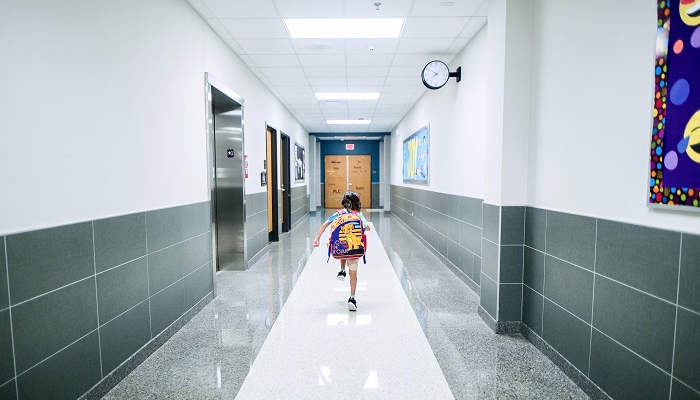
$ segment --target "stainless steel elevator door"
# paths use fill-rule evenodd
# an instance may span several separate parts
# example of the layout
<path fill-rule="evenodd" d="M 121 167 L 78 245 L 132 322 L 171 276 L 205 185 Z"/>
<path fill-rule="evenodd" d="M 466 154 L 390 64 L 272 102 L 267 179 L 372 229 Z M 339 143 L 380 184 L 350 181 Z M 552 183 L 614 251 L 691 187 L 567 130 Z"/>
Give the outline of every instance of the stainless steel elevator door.
<path fill-rule="evenodd" d="M 228 98 L 225 105 L 217 104 L 217 95 L 213 96 L 215 168 L 215 218 L 217 249 L 217 261 L 218 269 L 225 270 L 245 270 L 244 245 L 245 247 L 244 226 L 243 149 L 242 107 Z"/>

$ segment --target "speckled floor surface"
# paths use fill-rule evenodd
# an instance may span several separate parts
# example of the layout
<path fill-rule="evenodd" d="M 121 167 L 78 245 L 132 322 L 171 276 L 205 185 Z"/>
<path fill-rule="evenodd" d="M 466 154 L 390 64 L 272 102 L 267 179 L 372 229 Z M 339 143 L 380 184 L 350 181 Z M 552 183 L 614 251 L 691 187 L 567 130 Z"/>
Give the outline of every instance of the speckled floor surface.
<path fill-rule="evenodd" d="M 304 267 L 311 251 L 310 242 L 321 220 L 320 216 L 312 217 L 294 229 L 291 235 L 283 235 L 280 242 L 271 246 L 269 253 L 246 272 L 221 272 L 217 278 L 217 297 L 184 327 L 109 393 L 105 399 L 233 399 L 240 389 L 253 361 Z M 478 296 L 460 280 L 399 223 L 379 213 L 370 213 L 372 219 L 406 295 L 453 394 L 458 399 L 584 399 L 586 395 L 542 354 L 520 336 L 494 335 L 477 315 Z"/>

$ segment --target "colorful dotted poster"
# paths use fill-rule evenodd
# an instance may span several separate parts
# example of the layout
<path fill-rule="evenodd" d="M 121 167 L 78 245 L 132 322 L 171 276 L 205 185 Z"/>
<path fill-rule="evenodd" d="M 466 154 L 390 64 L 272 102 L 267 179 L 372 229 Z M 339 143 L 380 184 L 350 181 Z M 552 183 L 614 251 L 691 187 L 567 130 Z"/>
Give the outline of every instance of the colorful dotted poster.
<path fill-rule="evenodd" d="M 655 91 L 650 162 L 649 203 L 700 208 L 700 0 L 658 0 L 658 9 L 655 78 Z"/>

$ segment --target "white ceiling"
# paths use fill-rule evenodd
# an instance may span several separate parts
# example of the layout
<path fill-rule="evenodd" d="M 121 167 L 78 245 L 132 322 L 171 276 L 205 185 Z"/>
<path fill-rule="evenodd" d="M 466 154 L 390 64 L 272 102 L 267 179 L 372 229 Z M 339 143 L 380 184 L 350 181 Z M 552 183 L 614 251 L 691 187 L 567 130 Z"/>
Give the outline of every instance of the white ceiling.
<path fill-rule="evenodd" d="M 426 90 L 421 81 L 420 72 L 429 60 L 440 59 L 449 63 L 486 22 L 487 0 L 383 0 L 378 12 L 372 4 L 377 0 L 188 0 L 195 9 L 288 108 L 309 132 L 375 132 L 390 131 Z M 379 17 L 402 17 L 406 20 L 400 39 L 291 39 L 282 19 L 287 17 L 308 18 Z M 318 101 L 313 93 L 320 92 L 380 92 L 380 99 L 369 101 Z M 326 125 L 326 119 L 359 119 L 372 119 L 372 124 L 363 126 Z"/>

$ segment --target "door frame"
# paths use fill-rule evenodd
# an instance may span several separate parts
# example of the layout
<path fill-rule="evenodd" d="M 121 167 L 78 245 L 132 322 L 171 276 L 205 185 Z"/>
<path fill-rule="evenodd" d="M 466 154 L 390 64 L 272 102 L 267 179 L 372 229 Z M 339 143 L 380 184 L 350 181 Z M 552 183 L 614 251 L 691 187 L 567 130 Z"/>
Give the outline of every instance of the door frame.
<path fill-rule="evenodd" d="M 281 177 L 280 184 L 282 199 L 282 233 L 287 232 L 291 230 L 292 223 L 291 220 L 291 163 L 291 140 L 288 134 L 281 132 L 280 133 L 281 164 L 280 162 L 281 169 L 280 173 Z"/>
<path fill-rule="evenodd" d="M 208 72 L 204 72 L 205 128 L 206 145 L 207 199 L 210 204 L 210 219 L 209 224 L 210 230 L 212 265 L 212 289 L 214 298 L 217 294 L 216 279 L 218 266 L 216 261 L 218 260 L 216 215 L 215 192 L 216 188 L 215 153 L 215 134 L 214 130 L 211 87 L 214 87 L 241 105 L 242 150 L 245 155 L 245 125 L 244 121 L 245 105 L 245 99 L 221 81 Z M 246 218 L 246 188 L 244 177 L 243 184 L 243 203 L 242 207 L 243 235 L 244 244 L 247 243 Z M 248 268 L 247 246 L 243 245 L 243 251 L 245 268 Z M 244 176 L 244 167 L 242 162 L 241 174 Z"/>
<path fill-rule="evenodd" d="M 267 190 L 269 197 L 271 190 L 272 204 L 268 204 L 268 224 L 271 213 L 272 216 L 272 231 L 270 231 L 268 225 L 268 242 L 279 242 L 279 217 L 278 180 L 278 137 L 278 130 L 266 123 L 265 125 L 266 147 L 266 165 L 268 173 Z M 267 149 L 269 145 L 271 160 L 267 160 Z M 270 134 L 268 137 L 268 131 Z"/>
<path fill-rule="evenodd" d="M 362 208 L 371 208 L 372 190 L 372 154 L 324 154 L 322 160 L 324 168 L 324 181 L 322 197 L 322 204 L 323 208 L 326 208 L 327 197 L 325 192 L 327 187 L 326 185 L 327 183 L 326 175 L 327 171 L 326 164 L 326 157 L 331 156 L 346 156 L 346 167 L 349 168 L 349 157 L 356 156 L 368 156 L 370 160 L 370 175 L 369 196 L 370 206 L 366 207 L 364 203 Z M 349 181 L 349 170 L 346 170 L 346 191 L 350 190 L 348 185 Z"/>

